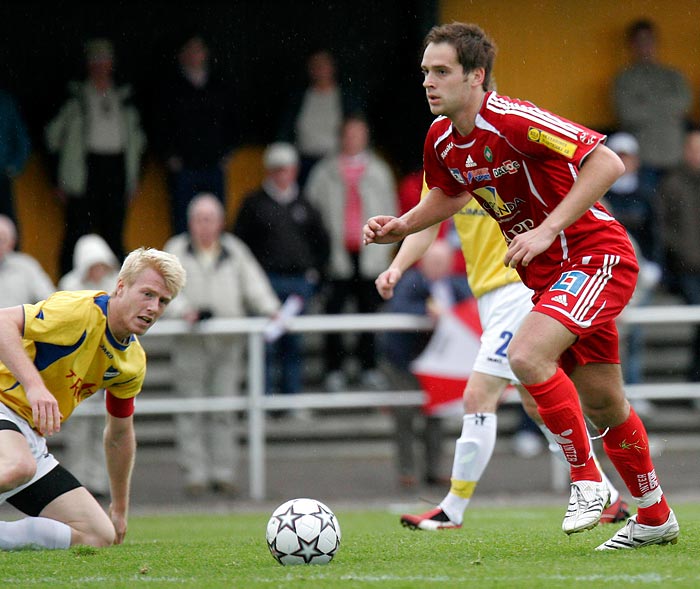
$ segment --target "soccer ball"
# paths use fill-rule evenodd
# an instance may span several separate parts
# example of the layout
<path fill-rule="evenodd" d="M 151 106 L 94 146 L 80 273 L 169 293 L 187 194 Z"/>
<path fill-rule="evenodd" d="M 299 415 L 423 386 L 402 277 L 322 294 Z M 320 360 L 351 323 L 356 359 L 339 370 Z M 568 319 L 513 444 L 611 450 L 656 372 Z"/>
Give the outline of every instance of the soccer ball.
<path fill-rule="evenodd" d="M 341 533 L 339 524 L 333 512 L 323 503 L 313 499 L 300 498 L 287 501 L 275 509 L 267 525 L 266 536 L 268 547 L 273 557 L 282 565 L 309 564 L 326 564 L 332 560 L 340 545 Z"/>

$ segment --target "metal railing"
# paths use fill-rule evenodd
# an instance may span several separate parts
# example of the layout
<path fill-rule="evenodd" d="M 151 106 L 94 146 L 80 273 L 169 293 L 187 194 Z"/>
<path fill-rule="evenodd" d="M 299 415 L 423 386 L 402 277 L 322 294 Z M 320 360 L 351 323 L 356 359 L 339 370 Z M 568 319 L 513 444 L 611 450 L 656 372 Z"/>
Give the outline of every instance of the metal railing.
<path fill-rule="evenodd" d="M 163 415 L 190 412 L 242 411 L 247 413 L 247 432 L 249 459 L 249 494 L 251 499 L 264 500 L 266 496 L 266 413 L 270 411 L 293 409 L 333 409 L 409 406 L 421 406 L 424 394 L 420 391 L 394 391 L 386 392 L 368 391 L 309 393 L 293 395 L 265 396 L 265 350 L 264 331 L 270 320 L 263 318 L 239 318 L 235 319 L 212 319 L 193 326 L 181 320 L 160 320 L 142 339 L 170 337 L 205 337 L 212 334 L 247 334 L 247 396 L 184 398 L 174 396 L 152 399 L 140 397 L 136 400 L 138 415 Z M 415 315 L 379 313 L 375 314 L 314 315 L 293 317 L 287 324 L 288 332 L 301 333 L 411 331 L 432 329 L 434 324 L 429 318 Z M 700 306 L 673 305 L 629 308 L 620 317 L 621 323 L 649 325 L 653 324 L 700 323 Z M 700 399 L 700 383 L 656 383 L 625 386 L 630 399 Z M 102 415 L 103 408 L 99 406 L 84 407 L 81 415 Z M 518 401 L 517 396 L 510 396 L 505 402 Z"/>

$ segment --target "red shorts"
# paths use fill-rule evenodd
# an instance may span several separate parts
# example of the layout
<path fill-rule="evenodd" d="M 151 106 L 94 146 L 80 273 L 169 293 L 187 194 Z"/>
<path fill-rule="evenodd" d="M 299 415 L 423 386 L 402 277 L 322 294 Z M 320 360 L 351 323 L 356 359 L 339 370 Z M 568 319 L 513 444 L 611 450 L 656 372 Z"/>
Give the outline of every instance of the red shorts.
<path fill-rule="evenodd" d="M 550 316 L 562 324 L 579 338 L 562 356 L 561 364 L 565 371 L 570 372 L 574 366 L 595 363 L 619 364 L 619 340 L 615 320 L 630 300 L 635 288 L 638 271 L 636 258 L 610 255 L 587 256 L 563 266 L 560 275 L 548 289 L 538 293 L 533 297 L 534 311 Z"/>

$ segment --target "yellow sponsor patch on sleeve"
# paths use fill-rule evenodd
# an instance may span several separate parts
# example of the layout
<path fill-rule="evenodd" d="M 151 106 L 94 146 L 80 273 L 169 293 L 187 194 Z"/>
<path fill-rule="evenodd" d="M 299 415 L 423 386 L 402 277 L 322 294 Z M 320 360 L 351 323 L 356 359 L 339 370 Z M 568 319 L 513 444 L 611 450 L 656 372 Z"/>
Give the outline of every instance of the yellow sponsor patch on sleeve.
<path fill-rule="evenodd" d="M 529 127 L 527 135 L 529 141 L 542 144 L 553 151 L 561 154 L 570 159 L 573 158 L 577 148 L 577 145 L 571 142 L 565 140 L 553 134 L 534 127 Z"/>

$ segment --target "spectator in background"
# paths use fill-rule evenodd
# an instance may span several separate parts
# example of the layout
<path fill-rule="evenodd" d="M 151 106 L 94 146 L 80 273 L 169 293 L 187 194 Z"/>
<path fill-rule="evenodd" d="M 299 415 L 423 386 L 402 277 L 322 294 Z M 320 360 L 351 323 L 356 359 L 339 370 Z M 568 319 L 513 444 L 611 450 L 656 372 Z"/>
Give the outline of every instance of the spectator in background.
<path fill-rule="evenodd" d="M 105 422 L 104 416 L 81 416 L 65 433 L 67 455 L 66 462 L 71 471 L 96 498 L 109 497 L 109 481 L 102 444 L 94 443 L 102 439 Z M 93 290 L 111 293 L 116 287 L 120 264 L 104 239 L 96 234 L 87 234 L 80 237 L 76 243 L 73 259 L 73 269 L 59 280 L 58 286 L 59 290 Z M 105 400 L 104 389 L 88 398 L 85 402 L 77 407 L 73 415 L 80 415 L 84 407 L 104 406 Z"/>
<path fill-rule="evenodd" d="M 655 23 L 646 19 L 634 21 L 627 29 L 626 38 L 632 57 L 631 63 L 616 76 L 613 82 L 613 102 L 620 130 L 630 133 L 638 140 L 641 165 L 639 172 L 640 189 L 642 193 L 649 195 L 653 214 L 658 215 L 660 205 L 657 190 L 660 181 L 669 170 L 678 166 L 682 162 L 683 141 L 691 105 L 692 96 L 689 84 L 681 72 L 660 62 L 658 56 L 658 32 Z M 644 245 L 646 253 L 650 248 L 653 253 L 646 256 L 653 261 L 663 264 L 661 238 L 656 231 L 650 246 Z"/>
<path fill-rule="evenodd" d="M 303 188 L 313 165 L 321 159 L 338 151 L 339 145 L 340 128 L 345 117 L 362 109 L 361 102 L 355 98 L 347 87 L 338 82 L 335 58 L 326 48 L 312 52 L 308 57 L 306 63 L 308 81 L 306 87 L 294 93 L 285 112 L 279 133 L 279 140 L 294 143 L 300 154 L 300 167 L 299 184 Z"/>
<path fill-rule="evenodd" d="M 700 236 L 697 211 L 700 210 L 700 130 L 689 131 L 686 137 L 684 151 L 684 161 L 682 165 L 668 174 L 660 186 L 661 217 L 663 228 L 664 244 L 672 270 L 676 275 L 681 296 L 685 299 L 688 304 L 700 305 Z M 696 327 L 695 338 L 691 350 L 691 360 L 687 375 L 688 380 L 692 382 L 700 382 L 700 328 Z"/>
<path fill-rule="evenodd" d="M 187 282 L 176 305 L 170 308 L 171 316 L 183 318 L 192 325 L 210 318 L 235 318 L 253 314 L 273 316 L 281 306 L 262 269 L 246 245 L 238 238 L 224 231 L 225 212 L 221 201 L 213 194 L 201 193 L 191 201 L 188 208 L 189 231 L 172 237 L 163 248 L 178 257 L 187 273 Z M 218 411 L 211 413 L 177 414 L 176 423 L 179 455 L 186 477 L 186 492 L 193 496 L 200 496 L 209 488 L 227 495 L 236 494 L 235 479 L 239 452 L 234 425 L 234 412 Z M 232 396 L 239 394 L 244 375 L 242 362 L 246 341 L 241 335 L 211 334 L 204 337 L 181 337 L 172 351 L 172 367 L 178 394 L 182 397 Z"/>
<path fill-rule="evenodd" d="M 141 126 L 139 112 L 131 102 L 132 92 L 128 85 L 116 86 L 114 79 L 114 54 L 112 42 L 106 39 L 92 39 L 85 44 L 87 79 L 82 82 L 74 82 L 69 85 L 70 96 L 57 115 L 46 127 L 45 133 L 48 150 L 57 155 L 57 185 L 58 195 L 65 205 L 65 231 L 60 256 L 60 272 L 65 275 L 71 268 L 73 252 L 78 238 L 87 233 L 96 233 L 102 236 L 120 261 L 124 258 L 123 231 L 129 202 L 137 190 L 141 160 L 147 142 Z"/>
<path fill-rule="evenodd" d="M 312 170 L 305 191 L 307 198 L 319 211 L 330 236 L 330 259 L 327 271 L 325 312 L 334 314 L 343 312 L 348 301 L 354 301 L 357 313 L 371 313 L 376 312 L 381 301 L 374 287 L 374 277 L 390 264 L 392 248 L 367 248 L 362 246 L 362 228 L 365 218 L 381 211 L 397 211 L 397 196 L 394 176 L 387 163 L 369 147 L 370 133 L 366 119 L 355 115 L 346 119 L 341 127 L 340 153 L 322 159 Z M 332 333 L 327 336 L 325 347 L 326 388 L 331 391 L 342 390 L 348 383 L 343 364 L 350 355 L 359 358 L 362 386 L 379 389 L 385 384 L 383 376 L 376 368 L 375 339 L 373 333 L 361 333 L 351 354 L 344 350 L 342 334 Z"/>
<path fill-rule="evenodd" d="M 451 308 L 454 304 L 471 296 L 465 274 L 455 275 L 452 270 L 454 249 L 446 240 L 437 240 L 428 249 L 419 262 L 405 273 L 394 287 L 393 297 L 388 300 L 384 308 L 386 312 L 428 315 L 436 319 Z M 381 369 L 387 374 L 390 388 L 397 390 L 418 390 L 422 387 L 411 371 L 411 365 L 424 349 L 431 337 L 430 332 L 384 332 L 379 338 L 379 353 Z M 394 412 L 396 449 L 400 484 L 404 487 L 413 487 L 418 483 L 415 449 L 417 418 L 422 415 L 421 410 L 415 407 L 395 407 Z M 450 480 L 439 473 L 442 451 L 442 416 L 423 415 L 421 429 L 424 452 L 424 462 L 422 466 L 422 480 L 427 484 L 446 484 Z"/>
<path fill-rule="evenodd" d="M 319 212 L 301 195 L 297 181 L 300 158 L 294 146 L 288 143 L 276 142 L 267 147 L 263 156 L 265 175 L 261 188 L 245 196 L 235 224 L 234 233 L 246 243 L 266 273 L 275 292 L 281 301 L 287 301 L 291 297 L 298 297 L 303 309 L 308 301 L 317 291 L 329 254 L 329 238 Z M 301 335 L 289 333 L 269 345 L 267 353 L 267 393 L 276 391 L 282 394 L 295 394 L 301 389 L 302 375 Z"/>
<path fill-rule="evenodd" d="M 177 55 L 178 69 L 159 88 L 154 107 L 154 144 L 166 164 L 171 204 L 172 230 L 174 235 L 187 231 L 187 212 L 189 203 L 196 194 L 203 192 L 213 193 L 226 206 L 225 171 L 236 141 L 237 125 L 235 115 L 236 101 L 229 87 L 211 68 L 209 47 L 201 35 L 195 34 L 188 37 L 180 47 Z"/>
<path fill-rule="evenodd" d="M 20 174 L 24 168 L 31 151 L 31 142 L 24 122 L 21 116 L 17 105 L 12 95 L 0 89 L 0 215 L 7 215 L 13 222 L 19 235 L 19 228 L 18 218 L 15 204 L 13 186 L 14 178 Z"/>
<path fill-rule="evenodd" d="M 625 172 L 610 188 L 605 196 L 606 205 L 610 207 L 614 215 L 625 227 L 640 246 L 645 258 L 651 259 L 654 254 L 652 250 L 655 232 L 652 211 L 652 195 L 645 190 L 640 178 L 639 144 L 632 134 L 624 132 L 618 132 L 608 138 L 606 145 L 620 157 L 625 165 Z"/>
<path fill-rule="evenodd" d="M 29 255 L 25 253 L 15 251 L 17 233 L 13 222 L 7 215 L 0 215 L 0 308 L 10 307 L 28 302 L 35 303 L 46 298 L 55 291 L 55 286 L 38 261 Z"/>

